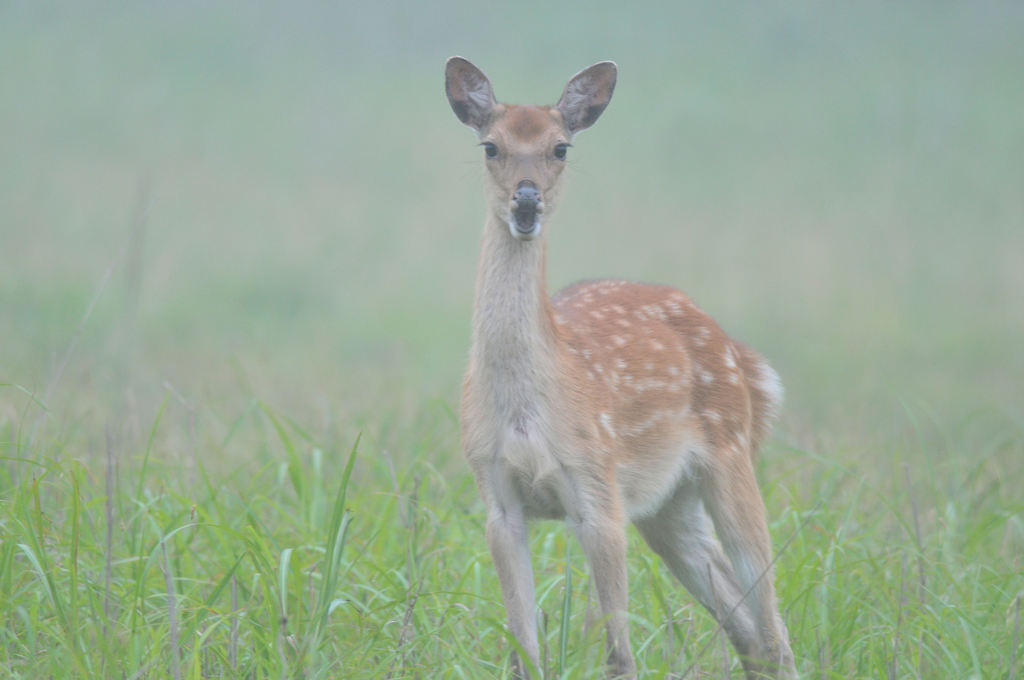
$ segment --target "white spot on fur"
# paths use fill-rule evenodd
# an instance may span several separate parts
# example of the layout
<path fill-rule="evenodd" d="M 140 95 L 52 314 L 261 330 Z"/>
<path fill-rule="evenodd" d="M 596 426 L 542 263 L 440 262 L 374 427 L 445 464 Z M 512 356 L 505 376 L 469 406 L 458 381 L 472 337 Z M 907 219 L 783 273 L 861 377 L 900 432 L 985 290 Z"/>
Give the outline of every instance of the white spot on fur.
<path fill-rule="evenodd" d="M 703 412 L 705 418 L 715 423 L 721 423 L 722 419 L 721 415 L 717 412 L 712 410 L 707 410 Z"/>
<path fill-rule="evenodd" d="M 631 428 L 629 428 L 630 433 L 634 435 L 639 435 L 643 434 L 649 430 L 662 420 L 667 413 L 663 410 L 659 410 L 654 412 L 644 420 L 633 424 Z"/>
<path fill-rule="evenodd" d="M 653 304 L 641 306 L 642 313 L 648 318 L 653 319 L 665 320 L 667 316 L 664 310 L 659 305 Z"/>
<path fill-rule="evenodd" d="M 608 413 L 602 412 L 600 415 L 600 422 L 602 426 L 605 430 L 611 437 L 615 437 L 615 433 L 612 427 L 610 417 Z"/>
<path fill-rule="evenodd" d="M 636 392 L 641 393 L 649 390 L 666 389 L 666 382 L 655 377 L 646 378 L 637 380 L 634 386 Z"/>
<path fill-rule="evenodd" d="M 665 349 L 665 346 L 661 342 L 652 339 L 650 342 L 651 349 L 655 351 L 661 351 Z"/>

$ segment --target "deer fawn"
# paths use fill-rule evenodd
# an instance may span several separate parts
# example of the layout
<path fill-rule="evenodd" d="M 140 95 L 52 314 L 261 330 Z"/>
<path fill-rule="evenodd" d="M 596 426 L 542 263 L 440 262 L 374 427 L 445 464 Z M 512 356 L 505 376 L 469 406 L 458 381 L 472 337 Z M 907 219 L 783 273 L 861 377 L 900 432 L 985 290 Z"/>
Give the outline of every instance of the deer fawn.
<path fill-rule="evenodd" d="M 683 585 L 722 623 L 750 678 L 794 675 L 794 664 L 787 633 L 776 604 L 765 510 L 755 479 L 752 461 L 782 400 L 782 388 L 777 374 L 757 353 L 730 338 L 682 292 L 666 287 L 611 280 L 578 283 L 548 298 L 545 273 L 547 223 L 561 192 L 568 148 L 575 134 L 591 126 L 610 102 L 618 73 L 614 62 L 599 62 L 571 78 L 556 106 L 520 106 L 497 103 L 489 78 L 468 60 L 453 56 L 446 63 L 446 93 L 456 117 L 477 132 L 484 150 L 487 212 L 476 284 L 471 351 L 463 388 L 461 419 L 463 448 L 488 512 L 486 535 L 499 578 L 510 630 L 535 667 L 539 661 L 534 588 L 527 534 L 528 518 L 564 518 L 576 534 L 588 560 L 607 633 L 608 660 L 613 677 L 636 677 L 627 622 L 626 520 L 630 520 Z M 515 652 L 511 661 L 516 677 L 528 677 L 528 668 Z"/>

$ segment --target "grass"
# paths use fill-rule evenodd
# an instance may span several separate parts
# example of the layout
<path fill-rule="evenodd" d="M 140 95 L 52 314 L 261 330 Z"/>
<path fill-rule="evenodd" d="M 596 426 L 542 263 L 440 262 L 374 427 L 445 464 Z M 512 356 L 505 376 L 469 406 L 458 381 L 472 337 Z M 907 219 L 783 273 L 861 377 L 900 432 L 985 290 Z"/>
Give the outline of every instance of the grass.
<path fill-rule="evenodd" d="M 257 457 L 237 471 L 211 474 L 203 460 L 233 457 L 236 440 L 197 442 L 204 455 L 171 460 L 154 444 L 171 425 L 166 405 L 155 418 L 147 445 L 127 451 L 111 436 L 100 450 L 72 458 L 56 441 L 38 445 L 31 460 L 8 454 L 4 460 L 0 599 L 10 621 L 0 636 L 0 659 L 8 677 L 499 677 L 509 651 L 494 572 L 486 552 L 481 511 L 468 475 L 444 473 L 432 462 L 449 456 L 457 441 L 451 414 L 434 412 L 410 432 L 414 462 L 399 468 L 382 444 L 369 436 L 345 449 L 340 439 L 320 443 L 299 425 L 260 404 L 240 416 L 261 425 L 262 437 L 244 448 Z M 1019 486 L 1024 439 L 1017 424 L 986 421 L 965 424 L 955 434 L 926 429 L 925 440 L 891 446 L 883 470 L 872 459 L 841 465 L 811 452 L 774 448 L 766 458 L 779 473 L 765 487 L 779 559 L 776 579 L 800 665 L 809 677 L 1013 677 L 1021 644 L 1019 622 L 1024 527 Z M 635 534 L 630 537 L 632 635 L 644 677 L 669 677 L 693 666 L 698 677 L 735 674 L 736 666 L 709 617 L 692 602 Z M 599 677 L 601 656 L 600 635 L 582 633 L 587 601 L 585 566 L 561 524 L 540 524 L 533 532 L 533 549 L 543 621 L 545 677 Z M 11 454 L 21 449 L 26 437 L 9 421 L 2 432 Z M 945 454 L 924 464 L 927 453 L 948 447 Z M 23 394 L 28 413 L 42 408 Z"/>
<path fill-rule="evenodd" d="M 159 678 L 484 678 L 505 676 L 511 649 L 475 487 L 458 453 L 457 392 L 468 341 L 473 274 L 481 215 L 478 148 L 449 112 L 441 91 L 441 65 L 451 53 L 469 56 L 493 77 L 499 97 L 515 101 L 553 100 L 570 74 L 598 59 L 615 58 L 622 69 L 615 100 L 598 125 L 575 142 L 566 196 L 550 228 L 552 283 L 604 275 L 662 281 L 685 289 L 730 332 L 768 355 L 787 383 L 787 409 L 758 466 L 778 555 L 776 582 L 799 667 L 807 678 L 1024 678 L 1020 601 L 1024 588 L 1024 353 L 1021 127 L 1022 10 L 1015 4 L 860 4 L 841 13 L 797 1 L 743 8 L 593 3 L 586 14 L 547 5 L 488 8 L 454 1 L 441 7 L 309 7 L 301 11 L 251 5 L 7 3 L 0 10 L 0 120 L 0 173 L 0 677 Z M 644 678 L 739 676 L 737 661 L 708 617 L 631 532 L 630 581 L 632 640 Z M 601 634 L 583 632 L 589 578 L 579 550 L 560 523 L 537 523 L 532 530 L 545 677 L 600 678 Z"/>

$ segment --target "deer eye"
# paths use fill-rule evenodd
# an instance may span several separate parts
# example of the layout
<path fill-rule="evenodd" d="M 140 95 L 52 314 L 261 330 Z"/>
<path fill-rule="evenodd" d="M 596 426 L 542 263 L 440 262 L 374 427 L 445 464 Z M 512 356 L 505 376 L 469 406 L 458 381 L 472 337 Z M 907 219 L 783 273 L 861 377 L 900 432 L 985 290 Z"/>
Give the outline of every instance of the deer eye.
<path fill-rule="evenodd" d="M 498 150 L 497 146 L 493 143 L 489 142 L 484 142 L 482 145 L 484 148 L 486 158 L 491 159 L 496 158 L 498 154 Z"/>
<path fill-rule="evenodd" d="M 554 155 L 557 159 L 561 160 L 565 160 L 567 155 L 567 150 L 570 145 L 565 143 L 559 143 L 554 148 Z"/>

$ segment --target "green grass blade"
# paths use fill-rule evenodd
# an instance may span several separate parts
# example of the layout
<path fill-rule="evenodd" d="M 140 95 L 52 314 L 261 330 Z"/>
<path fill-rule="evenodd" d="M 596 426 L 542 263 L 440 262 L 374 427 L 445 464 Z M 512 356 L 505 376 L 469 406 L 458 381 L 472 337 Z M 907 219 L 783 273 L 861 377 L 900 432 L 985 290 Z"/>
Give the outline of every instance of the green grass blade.
<path fill-rule="evenodd" d="M 337 574 L 349 522 L 345 506 L 347 492 L 357 455 L 360 438 L 358 436 L 350 451 L 341 479 L 339 488 L 336 494 L 324 547 L 324 563 L 323 578 L 317 606 L 317 615 L 320 621 L 319 630 L 326 629 L 331 602 L 337 587 Z"/>
<path fill-rule="evenodd" d="M 563 674 L 566 661 L 568 657 L 568 640 L 572 609 L 572 581 L 571 540 L 566 544 L 565 567 L 565 590 L 563 598 L 561 615 L 559 639 L 559 676 Z"/>
<path fill-rule="evenodd" d="M 280 440 L 284 446 L 287 457 L 287 471 L 297 497 L 305 500 L 301 461 L 293 443 L 287 431 L 280 421 L 265 403 L 261 402 L 260 407 L 271 422 Z"/>
<path fill-rule="evenodd" d="M 294 549 L 288 548 L 282 551 L 279 564 L 278 577 L 279 608 L 283 622 L 288 620 L 287 595 L 291 556 Z"/>

